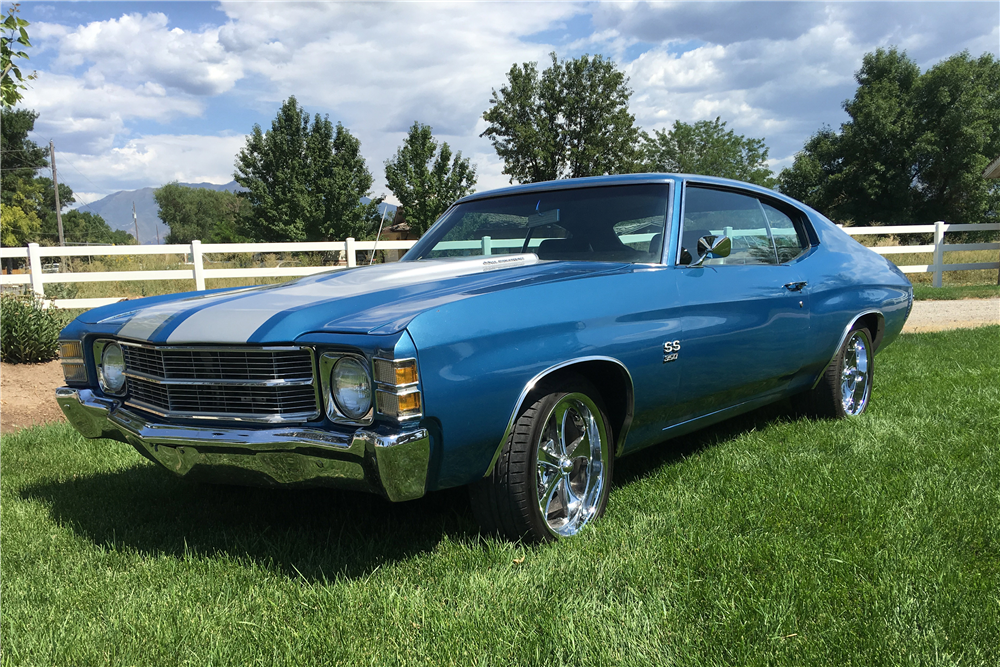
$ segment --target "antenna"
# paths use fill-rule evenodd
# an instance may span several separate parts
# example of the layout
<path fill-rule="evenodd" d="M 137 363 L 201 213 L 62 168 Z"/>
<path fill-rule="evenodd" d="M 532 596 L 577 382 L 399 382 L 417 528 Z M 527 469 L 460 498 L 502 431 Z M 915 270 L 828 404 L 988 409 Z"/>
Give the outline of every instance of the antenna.
<path fill-rule="evenodd" d="M 372 265 L 373 263 L 377 245 L 381 233 L 385 218 L 386 213 L 388 207 L 384 205 L 378 232 L 373 246 L 370 260 L 369 265 Z"/>
<path fill-rule="evenodd" d="M 136 210 L 135 206 L 135 202 L 133 200 L 133 219 L 135 227 L 136 244 L 140 244 L 138 227 L 137 220 Z"/>

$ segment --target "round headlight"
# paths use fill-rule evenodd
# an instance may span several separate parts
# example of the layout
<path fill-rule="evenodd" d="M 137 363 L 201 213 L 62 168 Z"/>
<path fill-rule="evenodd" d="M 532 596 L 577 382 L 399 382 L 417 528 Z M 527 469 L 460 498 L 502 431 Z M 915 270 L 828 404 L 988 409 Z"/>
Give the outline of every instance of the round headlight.
<path fill-rule="evenodd" d="M 360 420 L 368 414 L 372 403 L 372 390 L 368 374 L 362 363 L 356 359 L 349 357 L 343 357 L 335 364 L 331 373 L 331 392 L 337 406 L 346 417 L 355 420 Z"/>
<path fill-rule="evenodd" d="M 125 383 L 125 363 L 121 347 L 116 343 L 108 343 L 104 348 L 101 357 L 99 380 L 102 388 L 107 393 L 116 394 L 121 391 Z"/>

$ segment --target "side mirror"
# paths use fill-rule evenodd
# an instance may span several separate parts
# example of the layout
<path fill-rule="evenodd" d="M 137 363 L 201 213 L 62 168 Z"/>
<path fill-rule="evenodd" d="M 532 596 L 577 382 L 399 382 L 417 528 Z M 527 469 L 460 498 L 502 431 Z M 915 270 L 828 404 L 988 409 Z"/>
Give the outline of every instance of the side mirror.
<path fill-rule="evenodd" d="M 723 258 L 730 256 L 732 244 L 731 239 L 727 236 L 723 235 L 721 236 L 704 236 L 699 239 L 698 244 L 698 259 L 689 265 L 691 267 L 700 267 L 706 259 Z"/>

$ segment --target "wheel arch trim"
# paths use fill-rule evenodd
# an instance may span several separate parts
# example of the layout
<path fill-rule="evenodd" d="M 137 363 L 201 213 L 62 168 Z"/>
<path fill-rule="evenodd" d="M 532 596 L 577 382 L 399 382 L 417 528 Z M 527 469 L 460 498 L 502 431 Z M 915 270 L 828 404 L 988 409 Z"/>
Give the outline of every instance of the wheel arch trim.
<path fill-rule="evenodd" d="M 619 455 L 622 449 L 634 415 L 634 384 L 631 374 L 626 366 L 620 360 L 607 356 L 596 355 L 575 358 L 558 363 L 547 368 L 534 376 L 523 388 L 514 405 L 504 433 L 484 474 L 484 478 L 491 474 L 512 431 L 518 415 L 521 411 L 527 398 L 539 383 L 550 375 L 558 371 L 565 370 L 574 366 L 594 362 L 609 362 L 619 367 L 627 379 L 626 388 L 626 410 L 623 422 L 615 444 L 615 456 Z"/>
<path fill-rule="evenodd" d="M 824 366 L 818 375 L 811 388 L 815 389 L 819 384 L 823 377 L 825 371 L 836 358 L 845 342 L 850 332 L 858 321 L 870 315 L 876 315 L 878 322 L 877 331 L 871 333 L 872 345 L 873 348 L 872 353 L 873 358 L 878 348 L 878 342 L 880 342 L 885 328 L 885 319 L 883 313 L 876 309 L 869 309 L 860 312 L 852 318 L 843 331 L 834 349 L 833 354 Z"/>

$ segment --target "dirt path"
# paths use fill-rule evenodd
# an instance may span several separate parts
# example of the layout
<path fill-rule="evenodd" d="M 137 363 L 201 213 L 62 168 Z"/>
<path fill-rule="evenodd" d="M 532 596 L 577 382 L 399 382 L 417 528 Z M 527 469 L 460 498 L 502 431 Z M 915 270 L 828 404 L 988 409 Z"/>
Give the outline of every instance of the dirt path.
<path fill-rule="evenodd" d="M 932 301 L 915 301 L 912 311 L 903 330 L 904 333 L 919 333 L 980 326 L 992 324 L 1000 324 L 1000 298 L 989 299 L 940 300 Z"/>
<path fill-rule="evenodd" d="M 0 363 L 0 433 L 6 433 L 30 425 L 65 419 L 54 400 L 54 389 L 63 384 L 62 370 L 58 361 L 48 363 L 24 365 Z M 905 333 L 918 333 L 979 326 L 991 324 L 1000 324 L 1000 299 L 968 299 L 951 301 L 917 301 L 904 329 Z"/>
<path fill-rule="evenodd" d="M 63 374 L 58 360 L 40 364 L 14 364 L 0 363 L 0 433 L 5 433 L 35 424 L 64 419 L 61 411 L 55 401 L 54 390 L 63 384 Z"/>

